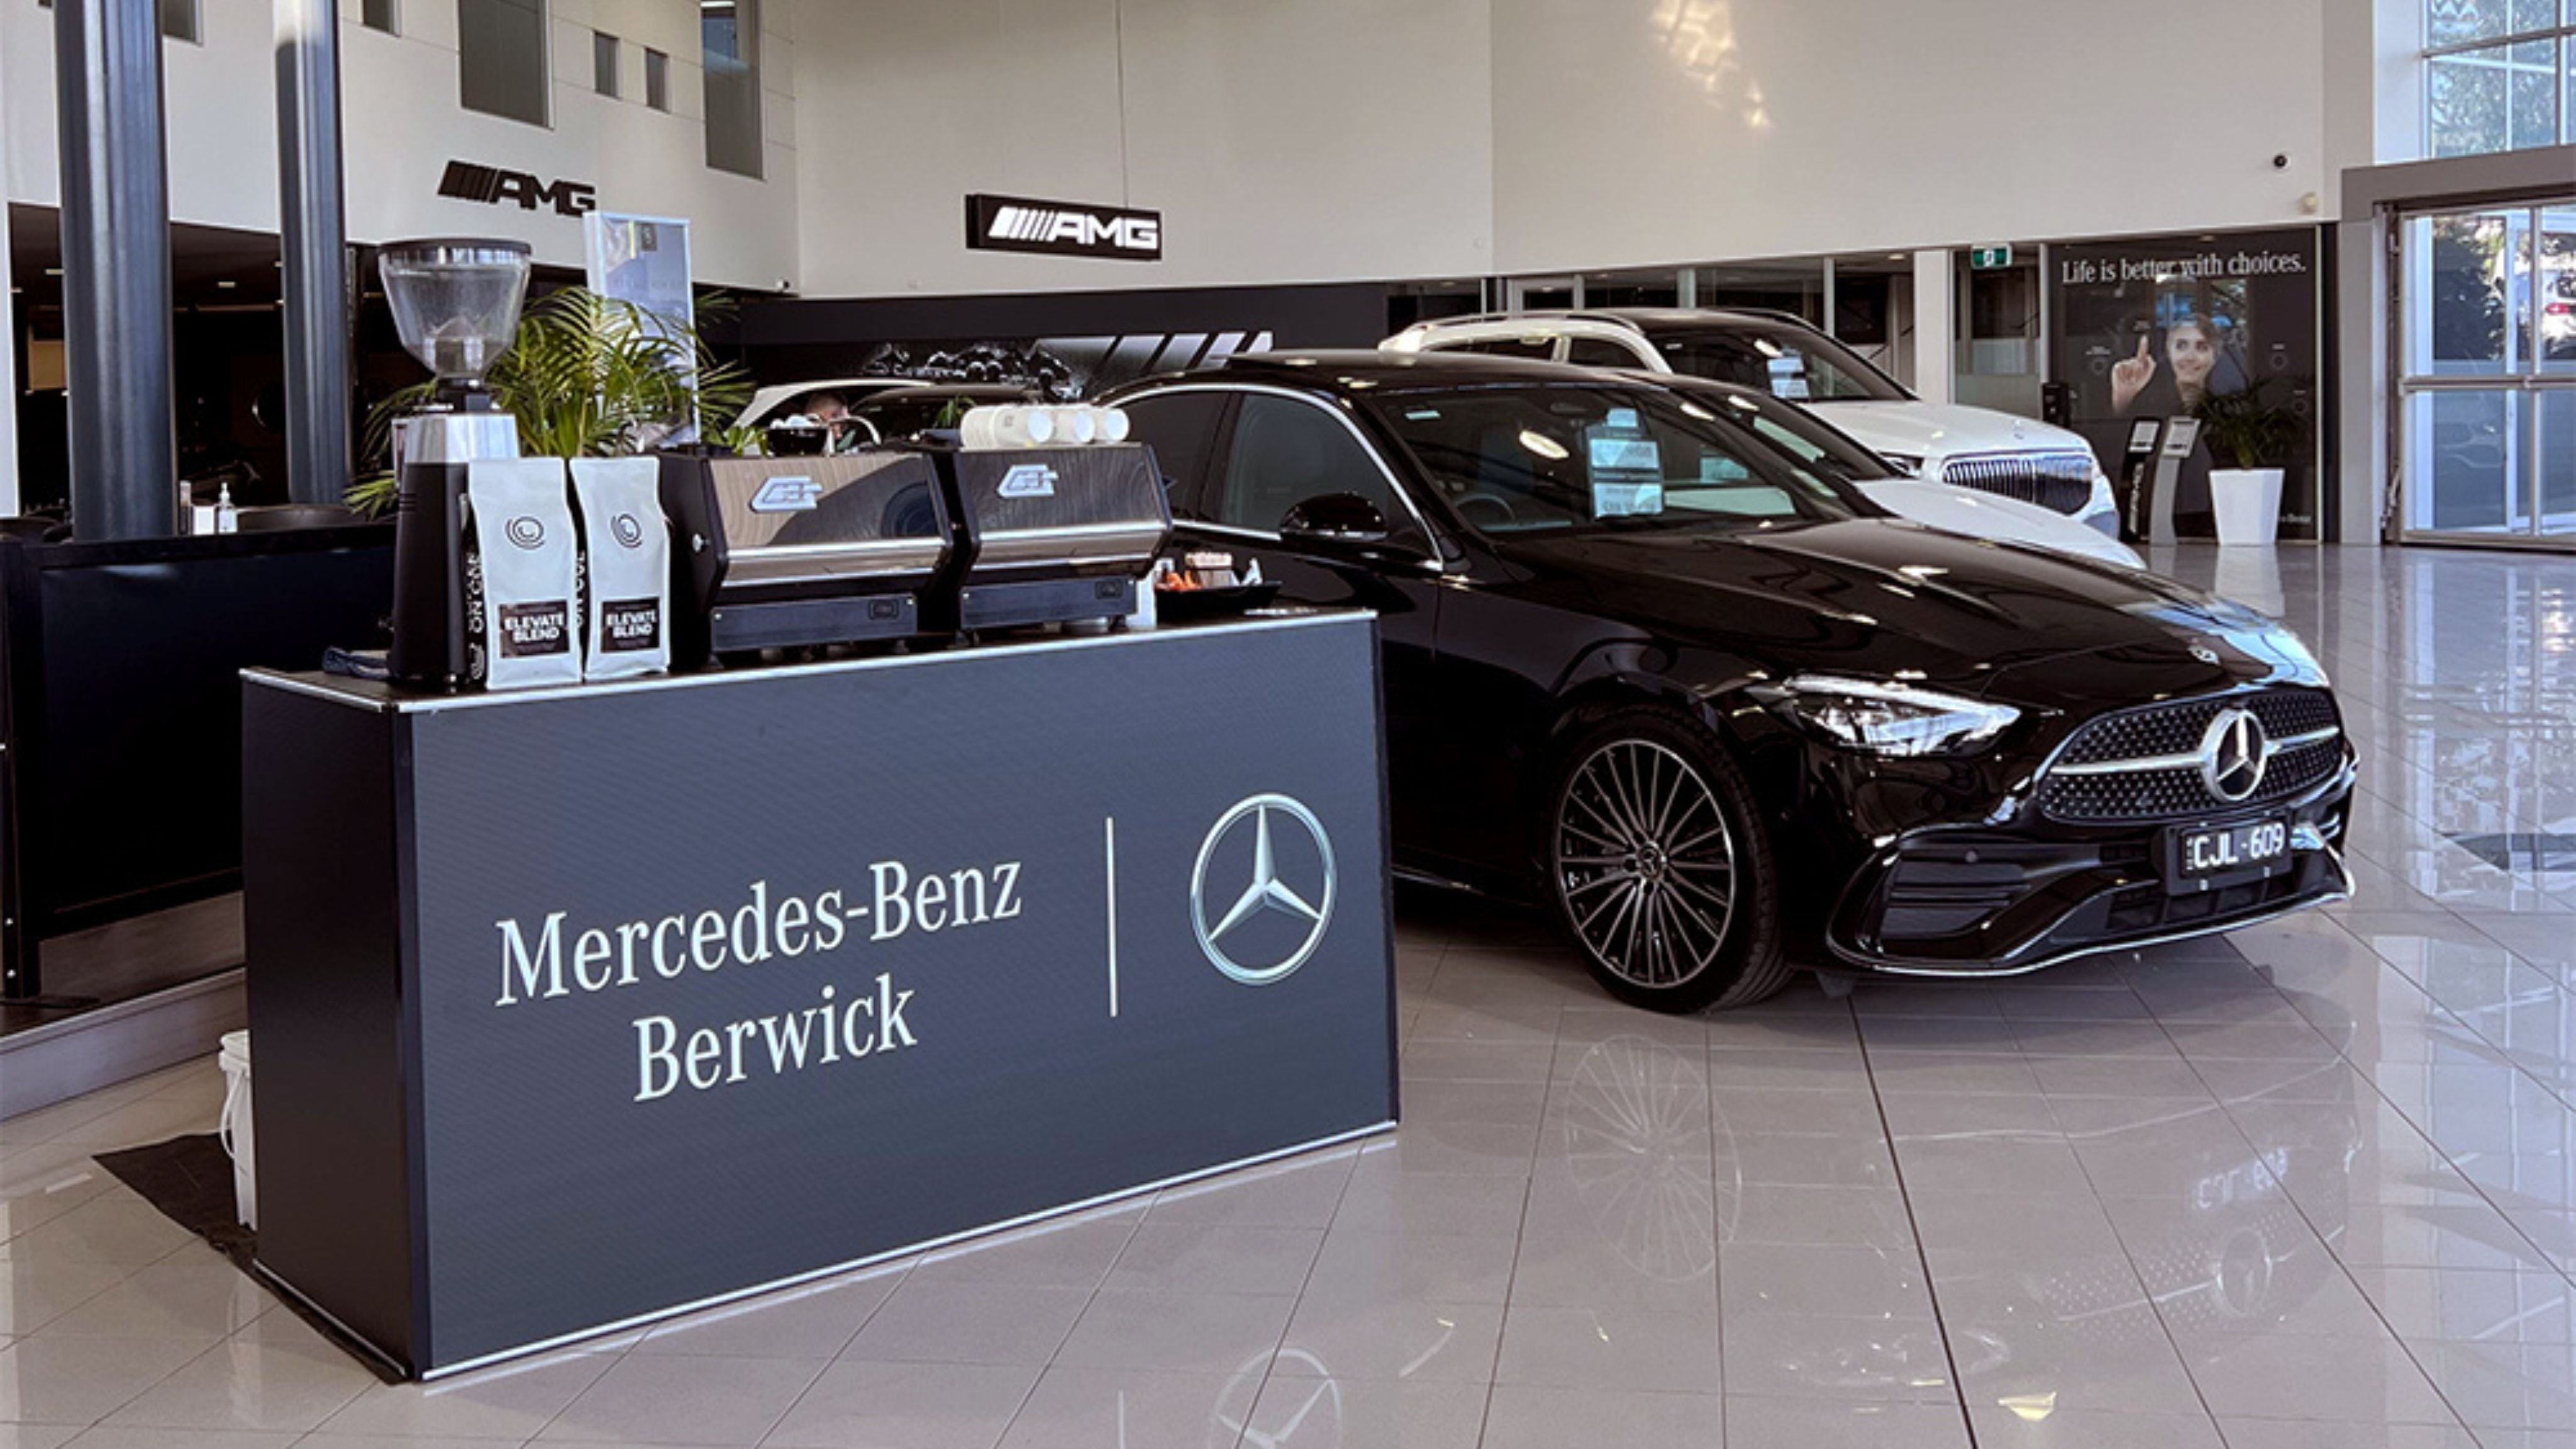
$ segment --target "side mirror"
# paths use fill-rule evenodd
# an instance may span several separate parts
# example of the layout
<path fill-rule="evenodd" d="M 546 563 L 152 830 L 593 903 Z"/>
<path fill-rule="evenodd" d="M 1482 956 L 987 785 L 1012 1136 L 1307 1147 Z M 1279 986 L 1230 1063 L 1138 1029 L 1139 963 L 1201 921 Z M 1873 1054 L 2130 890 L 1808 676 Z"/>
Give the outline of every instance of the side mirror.
<path fill-rule="evenodd" d="M 1307 499 L 1291 507 L 1280 522 L 1279 531 L 1284 542 L 1326 542 L 1344 544 L 1372 544 L 1385 542 L 1390 533 L 1386 519 L 1374 503 L 1355 493 L 1332 493 Z"/>

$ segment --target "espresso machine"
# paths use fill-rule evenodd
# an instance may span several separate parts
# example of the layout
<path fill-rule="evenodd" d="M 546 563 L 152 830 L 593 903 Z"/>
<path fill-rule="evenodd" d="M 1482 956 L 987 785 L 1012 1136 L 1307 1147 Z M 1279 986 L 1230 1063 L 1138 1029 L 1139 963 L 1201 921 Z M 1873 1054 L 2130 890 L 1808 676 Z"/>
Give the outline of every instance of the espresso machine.
<path fill-rule="evenodd" d="M 516 419 L 497 405 L 481 380 L 515 336 L 530 271 L 531 251 L 526 244 L 508 240 L 432 239 L 389 244 L 380 251 L 380 271 L 400 340 L 437 378 L 431 404 L 395 423 L 394 452 L 398 481 L 393 631 L 387 666 L 395 681 L 421 688 L 452 689 L 468 678 L 469 662 L 465 497 L 469 463 L 519 457 Z"/>
<path fill-rule="evenodd" d="M 661 502 L 674 530 L 673 658 L 685 670 L 720 657 L 762 650 L 890 643 L 923 633 L 922 594 L 944 570 L 953 552 L 950 523 L 932 459 L 918 450 L 881 447 L 836 456 L 708 457 L 666 453 L 660 467 Z"/>

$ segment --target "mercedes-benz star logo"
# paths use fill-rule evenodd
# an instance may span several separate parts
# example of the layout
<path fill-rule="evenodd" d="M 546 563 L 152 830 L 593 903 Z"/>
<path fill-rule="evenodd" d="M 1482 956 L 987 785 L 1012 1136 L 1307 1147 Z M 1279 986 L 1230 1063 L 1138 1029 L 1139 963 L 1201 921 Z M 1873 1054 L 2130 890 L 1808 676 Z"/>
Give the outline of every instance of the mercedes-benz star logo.
<path fill-rule="evenodd" d="M 2238 706 L 2221 711 L 2206 731 L 2200 748 L 2200 768 L 2205 785 L 2215 797 L 2231 802 L 2245 799 L 2259 788 L 2268 764 L 2271 744 L 2261 723 L 2250 711 Z"/>
<path fill-rule="evenodd" d="M 1210 962 L 1227 977 L 1247 985 L 1269 985 L 1290 975 L 1311 956 L 1323 938 L 1333 908 L 1336 874 L 1330 841 L 1318 818 L 1303 803 L 1281 794 L 1259 794 L 1237 803 L 1216 821 L 1199 850 L 1191 882 L 1191 909 L 1197 940 Z M 1226 849 L 1247 821 L 1251 824 L 1250 877 L 1238 894 L 1220 887 L 1215 897 L 1223 912 L 1211 921 L 1210 869 L 1222 854 L 1229 866 L 1240 859 L 1239 852 Z M 1274 835 L 1274 820 L 1293 833 L 1284 852 Z M 1255 926 L 1272 918 L 1282 919 L 1294 929 Z"/>

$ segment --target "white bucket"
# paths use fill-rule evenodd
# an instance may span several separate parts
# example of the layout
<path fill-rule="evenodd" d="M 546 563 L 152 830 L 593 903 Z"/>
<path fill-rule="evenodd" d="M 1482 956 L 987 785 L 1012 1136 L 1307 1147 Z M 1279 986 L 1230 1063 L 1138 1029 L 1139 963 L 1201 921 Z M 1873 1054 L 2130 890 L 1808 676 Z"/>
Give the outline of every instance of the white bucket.
<path fill-rule="evenodd" d="M 2270 546 L 2276 541 L 2284 476 L 2282 469 L 2237 470 L 2213 470 L 2210 475 L 2210 489 L 2219 543 L 2223 546 Z"/>
<path fill-rule="evenodd" d="M 233 1162 L 238 1216 L 243 1225 L 256 1231 L 257 1224 L 250 1052 L 248 1031 L 236 1031 L 222 1035 L 219 1062 L 228 1082 L 219 1122 L 219 1137 Z"/>

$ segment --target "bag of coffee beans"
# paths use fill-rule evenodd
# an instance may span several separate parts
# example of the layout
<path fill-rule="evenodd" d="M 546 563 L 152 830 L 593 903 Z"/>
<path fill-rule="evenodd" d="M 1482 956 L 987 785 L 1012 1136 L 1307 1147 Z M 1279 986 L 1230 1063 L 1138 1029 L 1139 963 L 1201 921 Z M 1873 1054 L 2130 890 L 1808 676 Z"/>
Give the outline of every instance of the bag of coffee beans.
<path fill-rule="evenodd" d="M 670 665 L 668 530 L 659 502 L 659 464 L 651 458 L 573 459 L 570 470 L 580 517 L 586 562 L 586 677 L 593 680 L 624 678 L 666 671 Z"/>
<path fill-rule="evenodd" d="M 469 678 L 494 689 L 580 682 L 583 656 L 576 624 L 578 553 L 561 458 L 477 460 L 468 464 L 466 546 L 468 577 Z"/>

